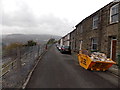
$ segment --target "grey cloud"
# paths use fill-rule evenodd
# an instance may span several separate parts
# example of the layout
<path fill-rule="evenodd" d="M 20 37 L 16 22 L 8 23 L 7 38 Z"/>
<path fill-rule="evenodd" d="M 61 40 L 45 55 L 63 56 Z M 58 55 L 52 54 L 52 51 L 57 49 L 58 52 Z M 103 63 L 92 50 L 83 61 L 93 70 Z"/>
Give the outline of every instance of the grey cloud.
<path fill-rule="evenodd" d="M 64 19 L 61 19 L 51 14 L 45 15 L 40 16 L 39 18 L 35 17 L 33 13 L 27 8 L 22 8 L 22 9 L 16 12 L 10 14 L 6 13 L 3 13 L 2 24 L 4 27 L 3 33 L 22 33 L 26 34 L 24 33 L 29 34 L 48 34 L 63 35 L 66 33 L 68 33 L 72 28 L 72 23 L 71 23 L 68 21 Z"/>
<path fill-rule="evenodd" d="M 52 30 L 49 31 L 56 33 L 60 32 L 60 33 L 64 32 L 62 33 L 67 33 L 71 28 L 72 24 L 66 20 L 65 19 L 61 19 L 57 17 L 53 16 L 55 15 L 49 14 L 51 15 L 43 16 L 39 19 L 39 23 L 41 27 L 43 25 L 45 27 L 50 27 L 48 28 Z"/>
<path fill-rule="evenodd" d="M 4 13 L 3 11 L 2 18 L 2 24 L 8 26 L 18 26 L 23 27 L 36 26 L 36 21 L 34 20 L 36 20 L 34 16 L 30 10 L 26 7 L 22 7 L 20 10 L 13 13 L 7 14 L 9 13 Z"/>

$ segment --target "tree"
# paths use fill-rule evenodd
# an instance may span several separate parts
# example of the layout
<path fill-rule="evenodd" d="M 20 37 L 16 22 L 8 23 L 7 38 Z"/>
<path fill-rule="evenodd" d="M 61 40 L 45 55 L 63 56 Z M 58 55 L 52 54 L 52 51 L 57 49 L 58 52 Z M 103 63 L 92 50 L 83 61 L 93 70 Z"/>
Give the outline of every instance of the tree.
<path fill-rule="evenodd" d="M 16 57 L 17 52 L 17 48 L 20 47 L 24 46 L 23 45 L 22 43 L 12 43 L 4 47 L 2 54 L 2 57 Z"/>
<path fill-rule="evenodd" d="M 25 46 L 33 46 L 37 45 L 37 42 L 33 41 L 34 40 L 31 40 L 27 41 L 27 45 L 26 43 Z"/>
<path fill-rule="evenodd" d="M 48 40 L 47 44 L 54 44 L 55 40 L 56 39 L 52 38 Z"/>
<path fill-rule="evenodd" d="M 22 47 L 24 45 L 21 43 L 12 43 L 4 48 L 7 50 L 8 50 L 19 47 Z"/>

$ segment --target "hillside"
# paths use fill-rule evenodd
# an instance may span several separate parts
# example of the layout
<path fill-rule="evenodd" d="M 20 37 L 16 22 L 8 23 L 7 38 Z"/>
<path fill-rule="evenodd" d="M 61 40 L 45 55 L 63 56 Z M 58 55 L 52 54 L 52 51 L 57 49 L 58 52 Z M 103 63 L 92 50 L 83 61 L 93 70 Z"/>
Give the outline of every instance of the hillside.
<path fill-rule="evenodd" d="M 8 35 L 2 35 L 2 43 L 5 45 L 10 45 L 8 44 L 16 42 L 25 43 L 29 40 L 33 40 L 41 44 L 43 44 L 47 42 L 50 38 L 55 38 L 57 40 L 61 38 L 61 36 L 53 35 L 43 34 L 45 35 L 35 34 L 12 34 Z"/>

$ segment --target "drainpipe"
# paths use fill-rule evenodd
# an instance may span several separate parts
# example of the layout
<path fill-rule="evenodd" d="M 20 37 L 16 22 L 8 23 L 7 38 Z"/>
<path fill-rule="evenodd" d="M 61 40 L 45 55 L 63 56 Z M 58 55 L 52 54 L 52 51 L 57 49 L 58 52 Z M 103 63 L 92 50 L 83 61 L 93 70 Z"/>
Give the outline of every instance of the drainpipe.
<path fill-rule="evenodd" d="M 120 53 L 118 53 L 118 60 L 119 70 L 120 68 Z"/>
<path fill-rule="evenodd" d="M 119 17 L 118 30 L 118 57 L 117 55 L 118 59 L 118 64 L 120 69 L 120 2 L 119 4 Z"/>

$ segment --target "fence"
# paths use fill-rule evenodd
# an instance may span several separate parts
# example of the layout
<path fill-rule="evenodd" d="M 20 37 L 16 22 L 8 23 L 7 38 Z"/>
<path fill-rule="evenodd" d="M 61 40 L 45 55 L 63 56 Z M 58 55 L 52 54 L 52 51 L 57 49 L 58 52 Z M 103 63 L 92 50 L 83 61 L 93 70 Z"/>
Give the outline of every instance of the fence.
<path fill-rule="evenodd" d="M 5 55 L 5 60 L 3 56 L 3 64 L 1 69 L 2 71 L 2 73 L 0 73 L 1 74 L 2 82 L 2 88 L 19 88 L 23 85 L 23 81 L 24 83 L 25 81 L 27 77 L 27 76 L 35 64 L 39 56 L 41 56 L 46 50 L 45 45 L 39 46 L 38 45 L 36 46 L 27 47 L 17 48 L 13 50 L 15 52 L 10 52 L 15 54 L 11 54 L 11 57 L 9 58 L 8 59 Z"/>

